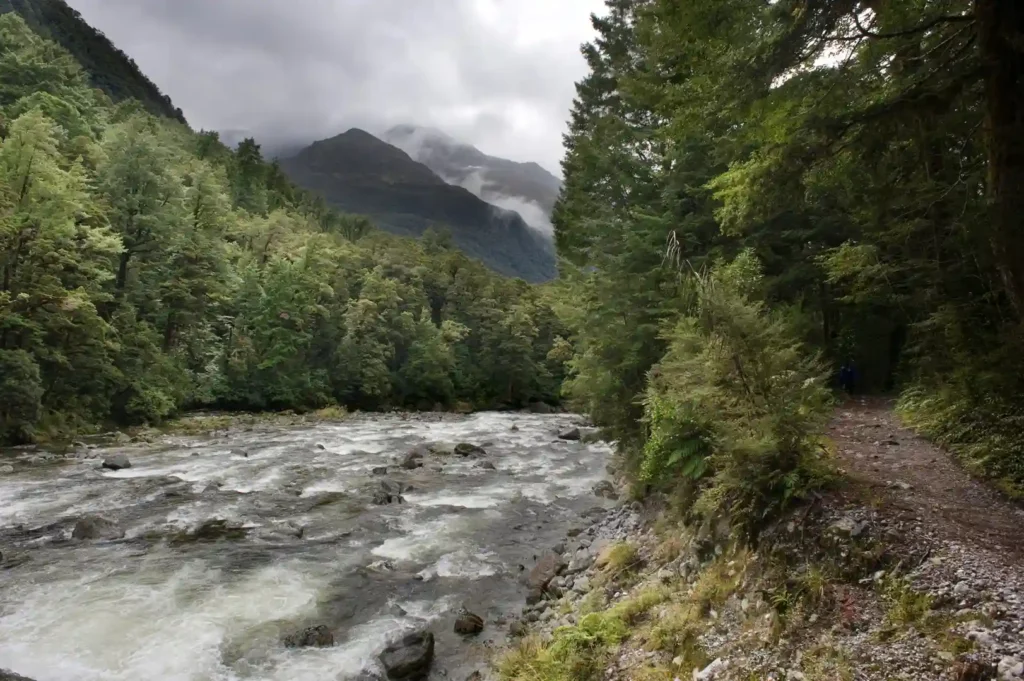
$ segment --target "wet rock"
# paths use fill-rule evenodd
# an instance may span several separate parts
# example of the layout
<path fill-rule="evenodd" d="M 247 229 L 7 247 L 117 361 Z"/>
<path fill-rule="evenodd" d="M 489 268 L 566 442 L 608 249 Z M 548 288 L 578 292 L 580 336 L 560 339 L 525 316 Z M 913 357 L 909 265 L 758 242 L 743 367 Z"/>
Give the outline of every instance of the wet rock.
<path fill-rule="evenodd" d="M 393 617 L 404 617 L 408 614 L 406 610 L 397 604 L 391 604 L 387 610 L 387 614 Z"/>
<path fill-rule="evenodd" d="M 393 494 L 387 492 L 383 490 L 377 490 L 372 497 L 372 503 L 376 505 L 387 505 L 393 503 L 403 503 L 404 499 L 401 495 Z"/>
<path fill-rule="evenodd" d="M 311 497 L 307 507 L 309 511 L 322 507 L 334 504 L 348 499 L 348 496 L 342 492 L 324 492 Z"/>
<path fill-rule="evenodd" d="M 488 461 L 481 461 L 476 464 L 477 468 L 485 470 L 496 470 L 496 466 L 492 462 Z"/>
<path fill-rule="evenodd" d="M 581 438 L 581 434 L 580 429 L 576 427 L 561 431 L 558 434 L 558 438 L 563 440 L 572 441 L 579 441 Z"/>
<path fill-rule="evenodd" d="M 379 657 L 389 681 L 423 681 L 427 678 L 434 655 L 434 637 L 431 632 L 423 630 L 409 634 L 387 647 Z"/>
<path fill-rule="evenodd" d="M 463 635 L 477 635 L 484 629 L 484 623 L 482 618 L 475 614 L 464 610 L 457 618 L 454 624 L 454 632 Z"/>
<path fill-rule="evenodd" d="M 104 459 L 102 463 L 102 468 L 114 471 L 131 468 L 131 464 L 127 456 L 123 454 L 115 454 Z"/>
<path fill-rule="evenodd" d="M 213 542 L 222 540 L 235 541 L 244 539 L 248 533 L 248 529 L 236 523 L 231 522 L 225 519 L 210 519 L 202 523 L 192 531 L 179 533 L 173 540 L 178 543 L 189 542 Z"/>
<path fill-rule="evenodd" d="M 531 569 L 526 578 L 526 584 L 529 590 L 528 601 L 535 598 L 534 602 L 539 601 L 543 593 L 554 578 L 565 569 L 566 565 L 561 555 L 550 551 L 543 554 L 538 560 L 536 565 Z"/>
<path fill-rule="evenodd" d="M 528 634 L 528 627 L 526 623 L 520 620 L 514 620 L 509 627 L 509 635 L 513 637 L 522 637 Z"/>
<path fill-rule="evenodd" d="M 126 434 L 121 432 L 117 432 L 113 435 L 112 439 L 115 444 L 124 445 L 131 443 L 132 438 Z"/>
<path fill-rule="evenodd" d="M 599 497 L 603 497 L 612 500 L 617 500 L 618 496 L 613 485 L 610 481 L 604 480 L 596 484 L 592 489 L 593 494 Z"/>
<path fill-rule="evenodd" d="M 284 646 L 290 648 L 316 647 L 321 648 L 326 647 L 330 647 L 334 645 L 334 637 L 332 632 L 324 625 L 318 625 L 285 634 L 281 640 Z"/>
<path fill-rule="evenodd" d="M 510 429 L 511 432 L 517 432 L 519 431 L 519 427 L 515 424 L 513 424 Z"/>
<path fill-rule="evenodd" d="M 249 452 L 245 450 L 241 449 L 232 449 L 229 453 L 233 456 L 237 456 L 245 458 L 249 458 Z"/>
<path fill-rule="evenodd" d="M 0 475 L 8 475 L 14 473 L 14 467 L 8 463 L 4 465 L 0 465 Z"/>
<path fill-rule="evenodd" d="M 321 451 L 327 450 L 325 445 L 321 443 L 317 443 L 316 446 L 317 449 Z"/>
<path fill-rule="evenodd" d="M 421 451 L 414 449 L 406 454 L 400 464 L 401 467 L 406 470 L 412 470 L 423 466 L 423 455 Z"/>
<path fill-rule="evenodd" d="M 455 445 L 454 449 L 454 453 L 462 457 L 477 456 L 482 456 L 486 455 L 486 451 L 479 446 L 469 443 L 462 442 Z"/>
<path fill-rule="evenodd" d="M 387 475 L 388 471 L 388 466 L 379 466 L 372 469 L 371 474 L 375 476 Z"/>
<path fill-rule="evenodd" d="M 77 521 L 72 532 L 72 538 L 78 540 L 113 540 L 123 538 L 125 533 L 115 522 L 99 516 L 86 516 Z"/>

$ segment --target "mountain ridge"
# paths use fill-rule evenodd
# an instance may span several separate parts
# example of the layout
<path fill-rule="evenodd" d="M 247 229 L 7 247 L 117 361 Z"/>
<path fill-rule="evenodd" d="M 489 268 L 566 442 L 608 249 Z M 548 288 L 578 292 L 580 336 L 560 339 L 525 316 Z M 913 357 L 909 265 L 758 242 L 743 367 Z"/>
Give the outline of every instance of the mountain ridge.
<path fill-rule="evenodd" d="M 292 157 L 281 159 L 281 167 L 296 184 L 322 195 L 328 203 L 341 210 L 370 216 L 386 231 L 407 236 L 420 236 L 430 227 L 441 226 L 449 228 L 455 245 L 500 273 L 534 282 L 548 281 L 556 275 L 554 248 L 550 240 L 527 224 L 518 213 L 488 203 L 467 189 L 447 182 L 425 164 L 418 162 L 403 150 L 361 129 L 352 128 L 344 133 L 312 143 Z"/>
<path fill-rule="evenodd" d="M 186 123 L 183 112 L 141 71 L 134 60 L 114 45 L 103 33 L 86 22 L 79 12 L 62 0 L 0 0 L 0 15 L 15 11 L 38 34 L 59 44 L 71 54 L 89 76 L 92 85 L 102 90 L 116 102 L 132 99 L 138 100 L 150 113 Z"/>

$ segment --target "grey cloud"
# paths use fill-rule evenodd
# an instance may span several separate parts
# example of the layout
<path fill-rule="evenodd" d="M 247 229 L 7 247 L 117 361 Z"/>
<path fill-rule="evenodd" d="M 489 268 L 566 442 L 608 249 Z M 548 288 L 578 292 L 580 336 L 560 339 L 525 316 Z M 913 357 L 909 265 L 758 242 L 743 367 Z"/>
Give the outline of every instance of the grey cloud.
<path fill-rule="evenodd" d="M 376 132 L 402 122 L 436 127 L 491 154 L 523 161 L 533 160 L 556 172 L 562 154 L 561 137 L 574 93 L 574 82 L 586 73 L 578 45 L 590 38 L 589 13 L 603 10 L 603 0 L 249 0 L 69 0 L 85 19 L 105 32 L 181 107 L 193 125 L 210 129 L 250 131 L 269 148 L 311 141 L 357 126 Z"/>

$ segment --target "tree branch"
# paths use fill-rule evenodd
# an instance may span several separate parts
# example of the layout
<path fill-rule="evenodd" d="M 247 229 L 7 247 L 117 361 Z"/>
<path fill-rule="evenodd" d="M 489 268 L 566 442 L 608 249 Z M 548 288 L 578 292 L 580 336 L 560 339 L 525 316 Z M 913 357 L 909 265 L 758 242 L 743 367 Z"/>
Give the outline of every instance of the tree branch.
<path fill-rule="evenodd" d="M 877 39 L 888 39 L 902 37 L 918 33 L 924 32 L 942 23 L 971 22 L 975 19 L 973 14 L 941 16 L 930 21 L 913 28 L 889 33 L 876 33 L 869 30 L 862 25 L 859 16 L 855 10 L 852 14 L 855 25 L 862 37 Z"/>

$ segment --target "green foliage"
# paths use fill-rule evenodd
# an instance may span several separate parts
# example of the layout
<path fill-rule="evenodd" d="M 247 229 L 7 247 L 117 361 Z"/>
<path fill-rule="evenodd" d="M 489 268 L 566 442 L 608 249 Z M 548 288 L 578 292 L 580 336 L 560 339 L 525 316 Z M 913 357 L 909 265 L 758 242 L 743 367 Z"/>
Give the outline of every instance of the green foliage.
<path fill-rule="evenodd" d="M 258 144 L 245 139 L 234 152 L 220 143 L 216 133 L 194 133 L 176 122 L 155 118 L 133 103 L 114 105 L 96 94 L 70 54 L 32 32 L 16 13 L 0 15 L 0 328 L 0 353 L 6 397 L 0 416 L 0 443 L 104 425 L 160 422 L 191 407 L 312 411 L 344 405 L 351 408 L 519 407 L 535 401 L 556 402 L 571 347 L 568 331 L 552 310 L 548 294 L 519 281 L 504 280 L 456 250 L 438 233 L 420 243 L 380 233 L 366 217 L 339 214 L 287 182 L 278 166 L 264 161 Z"/>
<path fill-rule="evenodd" d="M 764 283 L 757 260 L 746 250 L 731 263 L 691 277 L 696 290 L 693 306 L 668 332 L 669 350 L 650 375 L 645 420 L 651 432 L 644 447 L 641 473 L 647 481 L 660 486 L 686 485 L 695 488 L 695 511 L 709 518 L 725 512 L 737 524 L 755 525 L 804 497 L 821 483 L 817 434 L 829 415 L 830 400 L 820 363 L 806 350 L 785 314 L 768 309 L 759 297 Z"/>
<path fill-rule="evenodd" d="M 556 629 L 550 642 L 546 643 L 532 637 L 525 639 L 503 656 L 498 664 L 498 671 L 503 681 L 587 681 L 594 678 L 604 670 L 612 649 L 628 637 L 629 633 L 627 622 L 614 611 L 584 615 L 577 624 Z"/>
<path fill-rule="evenodd" d="M 604 16 L 593 19 L 597 38 L 583 50 L 591 72 L 579 83 L 566 141 L 564 190 L 553 215 L 568 299 L 563 308 L 575 346 L 566 392 L 621 444 L 631 474 L 650 487 L 685 480 L 704 512 L 729 506 L 751 521 L 778 510 L 818 484 L 813 468 L 814 433 L 826 411 L 824 378 L 852 360 L 858 369 L 857 391 L 904 391 L 902 414 L 923 431 L 955 449 L 977 471 L 999 479 L 1010 492 L 1024 485 L 1022 434 L 1024 270 L 1022 156 L 1011 153 L 1024 139 L 1022 104 L 1009 83 L 1019 82 L 1021 46 L 1003 41 L 1002 23 L 1024 31 L 1016 2 L 991 2 L 991 12 L 973 12 L 968 0 L 895 3 L 682 3 L 671 0 L 607 0 Z M 755 291 L 742 288 L 755 259 L 761 266 Z M 726 280 L 719 263 L 737 263 Z"/>

